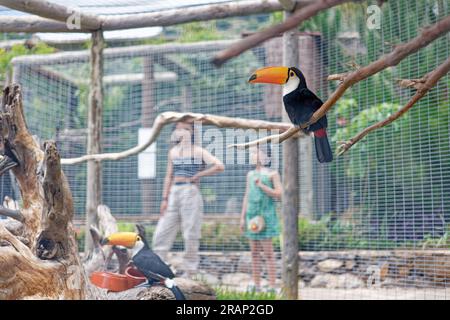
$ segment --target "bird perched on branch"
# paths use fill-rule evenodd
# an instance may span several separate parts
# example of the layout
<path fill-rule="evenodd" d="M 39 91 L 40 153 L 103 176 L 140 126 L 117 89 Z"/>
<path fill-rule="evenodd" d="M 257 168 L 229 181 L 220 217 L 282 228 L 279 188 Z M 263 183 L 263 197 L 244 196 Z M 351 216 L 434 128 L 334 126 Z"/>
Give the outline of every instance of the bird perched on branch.
<path fill-rule="evenodd" d="M 277 66 L 275 67 L 268 67 L 259 69 L 253 73 L 249 79 L 249 83 L 265 83 L 283 85 L 283 102 L 287 113 L 292 123 L 297 126 L 307 123 L 315 111 L 319 109 L 323 103 L 313 92 L 308 89 L 305 77 L 299 69 L 292 67 Z M 333 159 L 332 151 L 328 140 L 326 128 L 327 128 L 327 121 L 326 114 L 315 123 L 302 130 L 306 133 L 313 132 L 314 136 L 316 155 L 319 162 L 331 162 Z"/>
<path fill-rule="evenodd" d="M 117 232 L 107 237 L 102 240 L 102 245 L 109 245 L 122 246 L 131 249 L 131 259 L 135 267 L 147 278 L 147 283 L 144 285 L 151 285 L 157 283 L 164 285 L 171 290 L 177 300 L 186 300 L 181 290 L 176 285 L 173 279 L 175 276 L 169 266 L 155 253 L 151 249 L 145 239 L 138 234 L 133 232 Z"/>

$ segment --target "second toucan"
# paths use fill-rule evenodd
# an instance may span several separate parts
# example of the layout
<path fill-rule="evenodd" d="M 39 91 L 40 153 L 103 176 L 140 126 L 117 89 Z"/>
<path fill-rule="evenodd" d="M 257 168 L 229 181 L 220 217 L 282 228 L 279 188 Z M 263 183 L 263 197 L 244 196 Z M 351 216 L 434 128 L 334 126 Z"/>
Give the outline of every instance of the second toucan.
<path fill-rule="evenodd" d="M 313 92 L 308 89 L 305 77 L 299 69 L 292 67 L 277 66 L 275 67 L 268 67 L 259 69 L 252 74 L 248 81 L 251 83 L 265 83 L 283 85 L 283 102 L 287 113 L 292 123 L 298 126 L 308 122 L 314 112 L 322 106 L 323 102 Z M 327 121 L 326 114 L 316 122 L 303 130 L 305 133 L 313 132 L 317 159 L 321 163 L 333 161 L 333 154 L 328 140 L 326 128 L 327 128 Z"/>

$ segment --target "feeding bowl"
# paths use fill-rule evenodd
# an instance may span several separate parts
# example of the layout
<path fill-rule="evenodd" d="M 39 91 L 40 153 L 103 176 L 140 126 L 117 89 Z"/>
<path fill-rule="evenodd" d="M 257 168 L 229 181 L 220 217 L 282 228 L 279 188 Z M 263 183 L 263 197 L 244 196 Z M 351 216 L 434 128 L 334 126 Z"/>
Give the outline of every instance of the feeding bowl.
<path fill-rule="evenodd" d="M 106 289 L 113 292 L 118 292 L 127 290 L 132 288 L 146 281 L 146 278 L 136 268 L 129 267 L 125 270 L 125 274 L 121 274 L 103 271 L 99 272 L 93 272 L 90 277 L 91 282 L 96 286 L 102 288 Z"/>

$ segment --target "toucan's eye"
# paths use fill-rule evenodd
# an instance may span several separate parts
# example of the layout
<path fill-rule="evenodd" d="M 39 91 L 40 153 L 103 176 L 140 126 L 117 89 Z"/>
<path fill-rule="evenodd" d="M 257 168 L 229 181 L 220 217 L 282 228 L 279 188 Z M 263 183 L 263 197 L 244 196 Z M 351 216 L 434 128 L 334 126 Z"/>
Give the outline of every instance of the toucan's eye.
<path fill-rule="evenodd" d="M 292 70 L 290 73 L 290 77 L 294 77 L 295 75 L 295 74 Z"/>
<path fill-rule="evenodd" d="M 138 236 L 136 239 L 137 241 L 141 241 L 141 237 Z"/>

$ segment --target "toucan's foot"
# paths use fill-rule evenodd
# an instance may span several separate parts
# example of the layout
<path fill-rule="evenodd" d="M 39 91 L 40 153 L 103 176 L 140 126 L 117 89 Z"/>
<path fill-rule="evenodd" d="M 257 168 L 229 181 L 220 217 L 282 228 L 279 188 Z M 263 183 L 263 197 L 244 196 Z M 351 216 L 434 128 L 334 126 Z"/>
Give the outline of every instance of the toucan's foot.
<path fill-rule="evenodd" d="M 14 161 L 12 158 L 7 155 L 0 155 L 0 176 L 2 175 L 8 170 L 18 165 L 18 162 Z"/>

